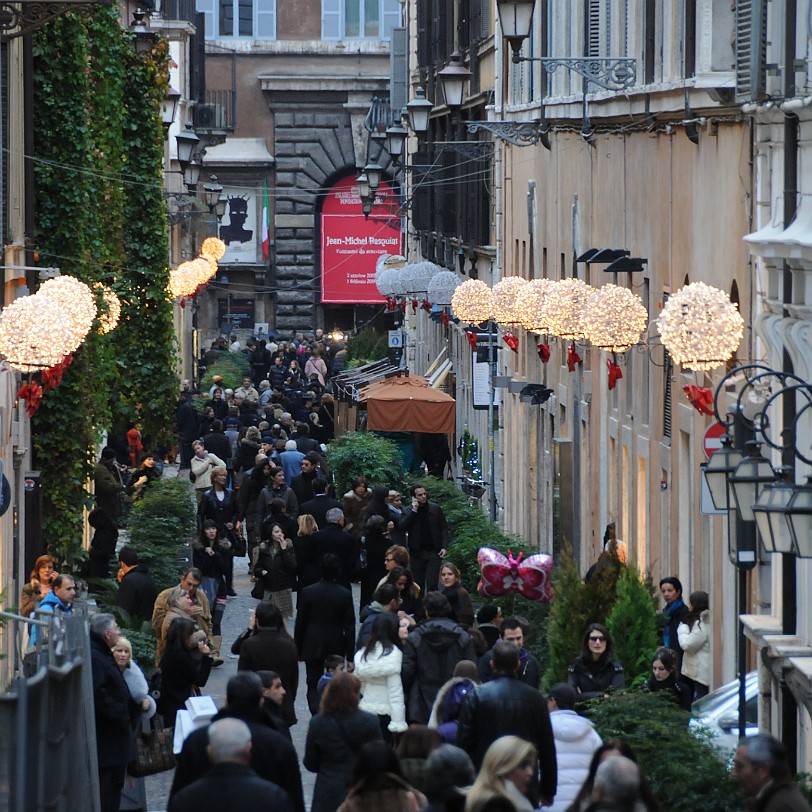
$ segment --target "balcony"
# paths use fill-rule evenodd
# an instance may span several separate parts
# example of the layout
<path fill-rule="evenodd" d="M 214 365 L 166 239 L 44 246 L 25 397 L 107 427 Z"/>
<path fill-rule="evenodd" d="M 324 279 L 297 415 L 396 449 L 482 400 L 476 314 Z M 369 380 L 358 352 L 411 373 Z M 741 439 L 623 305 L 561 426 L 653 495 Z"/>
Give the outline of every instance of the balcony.
<path fill-rule="evenodd" d="M 194 130 L 198 135 L 217 136 L 223 136 L 233 133 L 236 127 L 236 93 L 232 90 L 205 90 L 203 101 L 196 101 L 192 109 L 192 121 Z"/>

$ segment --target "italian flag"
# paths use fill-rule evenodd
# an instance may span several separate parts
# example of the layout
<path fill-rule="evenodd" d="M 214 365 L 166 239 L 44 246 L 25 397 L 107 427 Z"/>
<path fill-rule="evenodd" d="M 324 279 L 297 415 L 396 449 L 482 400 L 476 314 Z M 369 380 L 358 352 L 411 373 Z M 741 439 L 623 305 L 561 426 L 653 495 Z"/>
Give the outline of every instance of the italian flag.
<path fill-rule="evenodd" d="M 261 229 L 262 247 L 262 256 L 263 260 L 268 260 L 269 256 L 269 201 L 267 179 L 264 182 L 263 204 Z"/>

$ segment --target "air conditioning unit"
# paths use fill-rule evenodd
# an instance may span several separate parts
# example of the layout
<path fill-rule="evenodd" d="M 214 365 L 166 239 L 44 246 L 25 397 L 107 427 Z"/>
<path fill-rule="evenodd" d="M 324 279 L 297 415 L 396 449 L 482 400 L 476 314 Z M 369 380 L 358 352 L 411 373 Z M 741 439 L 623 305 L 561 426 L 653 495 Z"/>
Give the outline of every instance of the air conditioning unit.
<path fill-rule="evenodd" d="M 227 122 L 226 111 L 224 105 L 207 103 L 197 103 L 194 109 L 194 124 L 196 129 L 211 130 L 225 130 L 227 127 Z"/>

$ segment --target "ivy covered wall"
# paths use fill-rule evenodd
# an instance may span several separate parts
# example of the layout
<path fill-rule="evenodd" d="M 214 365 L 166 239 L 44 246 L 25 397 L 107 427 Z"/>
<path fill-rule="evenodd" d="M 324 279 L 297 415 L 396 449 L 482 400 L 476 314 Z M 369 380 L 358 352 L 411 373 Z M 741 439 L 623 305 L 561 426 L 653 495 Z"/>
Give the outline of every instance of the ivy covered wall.
<path fill-rule="evenodd" d="M 41 470 L 44 501 L 44 535 L 57 559 L 72 567 L 81 557 L 81 506 L 92 503 L 85 487 L 94 467 L 94 445 L 104 431 L 124 431 L 136 425 L 153 448 L 167 441 L 173 420 L 174 340 L 171 303 L 167 300 L 168 258 L 166 210 L 162 192 L 163 142 L 159 107 L 168 87 L 167 45 L 160 41 L 148 55 L 137 54 L 130 33 L 121 29 L 117 9 L 99 7 L 82 17 L 72 12 L 51 22 L 34 36 L 34 75 L 33 126 L 35 146 L 36 243 L 42 265 L 55 266 L 86 283 L 101 282 L 112 287 L 122 302 L 122 317 L 116 330 L 104 336 L 95 327 L 78 350 L 59 387 L 45 395 L 32 423 L 36 467 Z"/>

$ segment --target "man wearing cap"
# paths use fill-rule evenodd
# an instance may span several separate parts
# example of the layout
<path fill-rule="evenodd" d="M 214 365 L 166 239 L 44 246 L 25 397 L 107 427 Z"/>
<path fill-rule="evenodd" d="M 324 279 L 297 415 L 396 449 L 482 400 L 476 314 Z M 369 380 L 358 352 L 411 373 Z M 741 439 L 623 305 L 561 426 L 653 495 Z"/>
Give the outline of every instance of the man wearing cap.
<path fill-rule="evenodd" d="M 214 391 L 218 388 L 222 388 L 223 379 L 221 375 L 216 375 L 212 377 L 213 384 L 210 388 L 209 393 L 209 398 L 212 399 L 214 398 Z"/>

